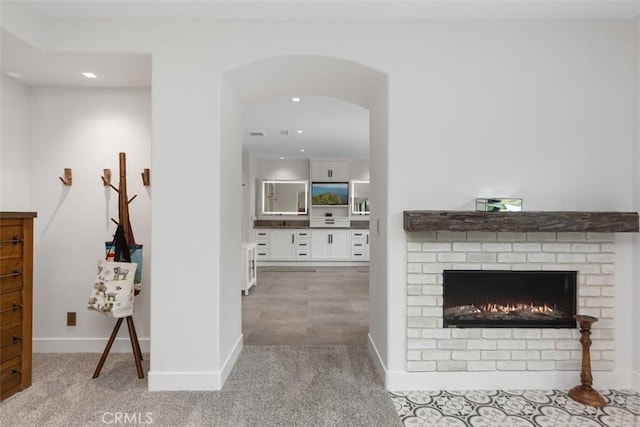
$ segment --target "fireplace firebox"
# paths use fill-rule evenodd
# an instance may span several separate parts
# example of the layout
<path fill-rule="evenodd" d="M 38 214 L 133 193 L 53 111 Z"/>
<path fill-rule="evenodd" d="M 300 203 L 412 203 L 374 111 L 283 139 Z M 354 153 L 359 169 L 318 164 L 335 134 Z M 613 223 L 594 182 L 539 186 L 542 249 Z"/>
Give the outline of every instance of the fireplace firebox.
<path fill-rule="evenodd" d="M 443 297 L 444 327 L 479 328 L 576 328 L 576 323 L 572 316 L 576 313 L 577 289 L 577 271 L 511 271 L 489 270 L 444 270 L 443 275 Z"/>

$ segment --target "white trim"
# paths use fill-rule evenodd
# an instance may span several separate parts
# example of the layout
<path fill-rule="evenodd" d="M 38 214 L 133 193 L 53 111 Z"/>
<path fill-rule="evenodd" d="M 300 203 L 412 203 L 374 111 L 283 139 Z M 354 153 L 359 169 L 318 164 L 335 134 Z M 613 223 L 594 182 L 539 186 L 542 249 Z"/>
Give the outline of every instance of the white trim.
<path fill-rule="evenodd" d="M 446 390 L 521 389 L 558 389 L 567 390 L 572 388 L 580 383 L 580 371 L 526 371 L 448 372 L 415 372 L 387 371 L 385 378 L 385 386 L 388 391 L 429 390 Z M 630 371 L 595 371 L 593 384 L 595 389 L 631 389 Z"/>
<path fill-rule="evenodd" d="M 108 340 L 108 336 L 103 338 L 33 338 L 33 353 L 103 353 Z M 129 337 L 116 338 L 110 352 L 117 353 L 123 353 L 132 352 L 132 349 Z M 138 338 L 142 353 L 148 353 L 150 348 L 150 338 Z"/>
<path fill-rule="evenodd" d="M 386 383 L 386 373 L 387 371 L 383 360 L 380 355 L 376 346 L 372 338 L 370 333 L 368 333 L 368 349 L 376 372 L 382 380 Z"/>
<path fill-rule="evenodd" d="M 631 388 L 635 391 L 640 393 L 640 373 L 632 371 L 630 373 L 631 380 L 631 384 L 630 388 Z"/>
<path fill-rule="evenodd" d="M 221 370 L 215 371 L 183 372 L 157 372 L 149 371 L 148 376 L 148 391 L 214 391 L 221 390 L 223 385 L 236 362 L 241 352 L 243 343 L 243 336 L 241 333 L 233 349 L 225 361 Z"/>

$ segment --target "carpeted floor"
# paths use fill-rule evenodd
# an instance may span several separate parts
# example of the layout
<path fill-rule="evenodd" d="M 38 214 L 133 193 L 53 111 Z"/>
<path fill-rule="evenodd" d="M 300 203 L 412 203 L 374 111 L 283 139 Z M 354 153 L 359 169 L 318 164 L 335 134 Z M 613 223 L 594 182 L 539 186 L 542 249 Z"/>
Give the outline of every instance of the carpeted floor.
<path fill-rule="evenodd" d="M 406 427 L 418 426 L 479 427 L 640 427 L 640 395 L 632 391 L 601 390 L 607 404 L 604 408 L 598 409 L 578 403 L 569 398 L 566 391 L 554 390 L 538 390 L 516 391 L 492 390 L 494 391 L 422 391 L 390 393 L 397 412 Z"/>
<path fill-rule="evenodd" d="M 372 365 L 366 346 L 327 345 L 323 346 L 245 346 L 223 389 L 215 392 L 148 392 L 146 379 L 138 380 L 131 354 L 110 354 L 100 377 L 95 380 L 91 379 L 99 354 L 34 354 L 33 386 L 0 403 L 0 426 L 95 426 L 131 424 L 150 424 L 156 426 L 222 426 L 226 427 L 275 426 L 403 426 Z M 146 359 L 143 365 L 146 373 L 149 365 Z"/>

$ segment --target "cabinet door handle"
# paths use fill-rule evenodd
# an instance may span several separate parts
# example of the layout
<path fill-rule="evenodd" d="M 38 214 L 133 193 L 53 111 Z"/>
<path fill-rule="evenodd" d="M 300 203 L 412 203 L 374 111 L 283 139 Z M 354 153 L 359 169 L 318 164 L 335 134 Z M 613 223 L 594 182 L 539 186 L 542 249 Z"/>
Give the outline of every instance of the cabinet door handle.
<path fill-rule="evenodd" d="M 1 278 L 13 277 L 22 275 L 22 271 L 18 270 L 14 270 L 13 272 L 8 274 L 2 275 L 0 275 L 0 279 Z"/>
<path fill-rule="evenodd" d="M 16 310 L 17 309 L 22 308 L 22 304 L 21 304 L 17 302 L 13 302 L 12 306 L 12 310 Z"/>
<path fill-rule="evenodd" d="M 20 340 L 22 339 L 18 336 L 14 335 L 12 338 L 12 342 L 15 343 L 22 341 Z"/>
<path fill-rule="evenodd" d="M 291 241 L 292 244 L 296 243 L 295 242 L 295 234 L 292 234 Z"/>
<path fill-rule="evenodd" d="M 21 373 L 22 372 L 18 369 L 17 368 L 13 368 L 11 372 L 12 377 L 13 376 L 20 375 Z"/>
<path fill-rule="evenodd" d="M 366 243 L 369 244 L 369 235 L 367 235 L 366 238 Z"/>

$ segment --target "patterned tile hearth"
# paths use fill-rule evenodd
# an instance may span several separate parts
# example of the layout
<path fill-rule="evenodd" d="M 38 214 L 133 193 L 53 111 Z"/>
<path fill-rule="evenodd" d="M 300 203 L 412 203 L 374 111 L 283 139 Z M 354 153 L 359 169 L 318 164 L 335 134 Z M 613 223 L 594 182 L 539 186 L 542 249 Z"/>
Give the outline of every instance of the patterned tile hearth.
<path fill-rule="evenodd" d="M 598 409 L 583 405 L 569 398 L 566 391 L 554 390 L 538 390 L 514 391 L 495 390 L 491 391 L 424 391 L 394 392 L 390 393 L 395 409 L 406 427 L 579 427 L 640 427 L 640 395 L 634 391 L 600 390 L 607 403 L 604 408 Z"/>

